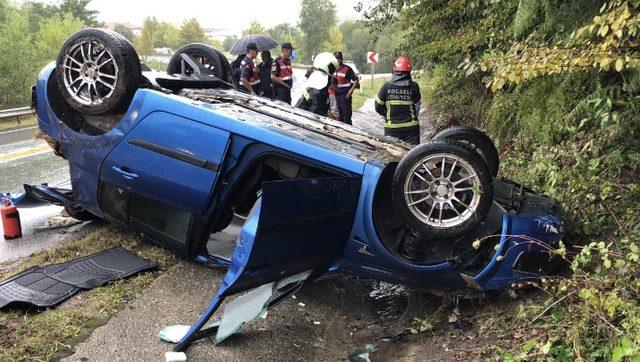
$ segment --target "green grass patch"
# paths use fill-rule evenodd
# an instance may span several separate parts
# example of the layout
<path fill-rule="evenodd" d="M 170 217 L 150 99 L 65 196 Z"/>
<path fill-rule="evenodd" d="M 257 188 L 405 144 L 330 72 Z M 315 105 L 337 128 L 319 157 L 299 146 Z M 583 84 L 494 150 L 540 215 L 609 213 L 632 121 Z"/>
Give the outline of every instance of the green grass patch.
<path fill-rule="evenodd" d="M 168 268 L 177 262 L 177 257 L 162 249 L 146 244 L 132 233 L 122 231 L 110 225 L 90 233 L 79 239 L 65 243 L 55 248 L 37 254 L 3 274 L 2 279 L 33 266 L 64 262 L 109 248 L 119 246 L 135 251 L 141 256 L 155 261 L 160 265 L 157 270 L 122 280 L 85 292 L 79 293 L 59 306 L 51 309 L 12 310 L 0 313 L 0 361 L 29 360 L 45 360 L 58 359 L 71 353 L 72 346 L 87 338 L 93 330 L 104 323 L 127 303 L 136 299 L 145 288 Z"/>
<path fill-rule="evenodd" d="M 15 117 L 1 120 L 0 123 L 0 131 L 23 128 L 33 126 L 37 124 L 37 118 L 34 114 L 29 116 L 21 116 L 19 123 Z"/>
<path fill-rule="evenodd" d="M 370 75 L 363 75 L 361 82 L 361 88 L 354 91 L 353 95 L 352 106 L 354 111 L 362 107 L 367 99 L 371 98 L 376 96 L 379 90 L 382 86 L 388 79 L 382 78 L 375 78 L 372 86 Z"/>

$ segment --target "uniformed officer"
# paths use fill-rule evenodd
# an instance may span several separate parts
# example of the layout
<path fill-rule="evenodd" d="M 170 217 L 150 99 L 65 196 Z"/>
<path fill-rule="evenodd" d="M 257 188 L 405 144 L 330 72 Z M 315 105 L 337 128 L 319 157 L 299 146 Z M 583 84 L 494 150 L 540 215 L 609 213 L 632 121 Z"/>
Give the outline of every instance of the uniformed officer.
<path fill-rule="evenodd" d="M 411 79 L 411 61 L 406 57 L 399 57 L 394 63 L 392 79 L 384 84 L 380 90 L 376 99 L 375 108 L 376 112 L 385 117 L 385 135 L 398 138 L 411 144 L 416 145 L 420 143 L 420 133 L 418 117 L 420 108 L 420 102 L 421 96 L 418 84 Z"/>
<path fill-rule="evenodd" d="M 340 121 L 348 124 L 352 124 L 352 94 L 357 87 L 360 80 L 351 67 L 343 63 L 343 56 L 342 52 L 335 52 L 334 55 L 337 59 L 339 63 L 339 67 L 335 74 L 335 76 L 338 82 L 336 93 L 336 98 L 340 114 Z"/>
<path fill-rule="evenodd" d="M 332 53 L 320 53 L 315 57 L 313 65 L 314 69 L 305 84 L 305 89 L 299 101 L 297 102 L 296 107 L 312 112 L 325 117 L 328 115 L 329 107 L 329 98 L 328 89 L 330 85 L 330 80 L 338 67 L 338 61 Z"/>
<path fill-rule="evenodd" d="M 246 47 L 246 55 L 240 65 L 240 79 L 239 90 L 250 93 L 254 95 L 261 95 L 260 75 L 254 63 L 254 59 L 257 57 L 258 51 L 258 46 L 254 43 L 249 43 Z"/>
<path fill-rule="evenodd" d="M 290 58 L 294 49 L 291 43 L 282 43 L 280 56 L 274 60 L 272 68 L 272 80 L 274 92 L 274 99 L 282 101 L 288 104 L 291 104 L 291 90 L 293 83 L 293 70 Z"/>
<path fill-rule="evenodd" d="M 260 81 L 262 93 L 262 96 L 270 99 L 274 99 L 274 92 L 272 84 L 272 71 L 273 59 L 271 55 L 270 51 L 261 51 L 261 57 L 262 61 L 258 66 L 260 77 Z"/>

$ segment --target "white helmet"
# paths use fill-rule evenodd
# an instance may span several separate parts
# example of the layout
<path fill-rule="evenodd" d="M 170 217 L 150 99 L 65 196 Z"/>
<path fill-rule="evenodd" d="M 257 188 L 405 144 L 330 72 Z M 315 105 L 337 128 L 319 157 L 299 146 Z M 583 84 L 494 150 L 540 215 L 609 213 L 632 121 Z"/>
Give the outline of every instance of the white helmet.
<path fill-rule="evenodd" d="M 324 52 L 319 54 L 314 58 L 313 67 L 318 70 L 325 72 L 329 75 L 333 75 L 338 68 L 339 64 L 337 58 L 333 54 L 328 52 Z"/>

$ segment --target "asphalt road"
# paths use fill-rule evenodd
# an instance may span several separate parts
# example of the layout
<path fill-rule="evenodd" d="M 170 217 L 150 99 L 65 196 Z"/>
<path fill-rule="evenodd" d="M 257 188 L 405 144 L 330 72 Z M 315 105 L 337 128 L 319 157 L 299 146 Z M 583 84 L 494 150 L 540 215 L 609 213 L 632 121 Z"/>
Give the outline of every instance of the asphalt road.
<path fill-rule="evenodd" d="M 45 141 L 33 139 L 37 127 L 30 127 L 24 129 L 0 132 L 0 192 L 17 195 L 23 192 L 23 184 L 38 184 L 47 183 L 51 185 L 57 185 L 69 179 L 69 169 L 66 161 L 54 155 Z M 45 204 L 42 206 L 25 208 L 19 207 L 23 237 L 19 239 L 11 240 L 0 239 L 0 264 L 19 260 L 26 257 L 35 252 L 48 248 L 85 232 L 85 224 L 58 230 L 40 230 L 49 217 L 59 215 L 63 208 Z"/>

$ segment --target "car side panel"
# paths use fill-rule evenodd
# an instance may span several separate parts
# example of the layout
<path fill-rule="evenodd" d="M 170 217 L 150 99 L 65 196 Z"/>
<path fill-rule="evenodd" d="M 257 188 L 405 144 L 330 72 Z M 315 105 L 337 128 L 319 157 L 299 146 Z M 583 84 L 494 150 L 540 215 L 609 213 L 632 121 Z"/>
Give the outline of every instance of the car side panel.
<path fill-rule="evenodd" d="M 218 176 L 230 136 L 229 132 L 166 112 L 153 112 L 146 117 L 124 137 L 107 158 L 102 167 L 102 180 L 142 195 L 197 214 L 204 212 L 210 198 L 211 190 Z M 128 177 L 117 171 L 124 169 L 129 170 L 136 178 Z"/>

